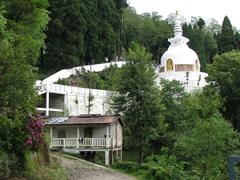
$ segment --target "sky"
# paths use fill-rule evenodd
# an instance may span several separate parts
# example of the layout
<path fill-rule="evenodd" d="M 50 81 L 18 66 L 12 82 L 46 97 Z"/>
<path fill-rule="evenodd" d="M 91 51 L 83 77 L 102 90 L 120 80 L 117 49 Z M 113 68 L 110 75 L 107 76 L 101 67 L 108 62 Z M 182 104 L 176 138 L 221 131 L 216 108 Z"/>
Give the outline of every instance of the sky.
<path fill-rule="evenodd" d="M 236 27 L 238 29 L 240 29 L 240 0 L 128 0 L 129 4 L 136 9 L 137 13 L 141 14 L 145 12 L 151 12 L 155 11 L 162 15 L 164 19 L 171 13 L 176 13 L 174 12 L 179 11 L 179 14 L 182 15 L 189 20 L 191 16 L 200 16 L 206 21 L 211 18 L 212 18 L 216 19 L 221 25 L 223 20 L 224 16 L 228 16 L 230 20 L 232 25 Z"/>

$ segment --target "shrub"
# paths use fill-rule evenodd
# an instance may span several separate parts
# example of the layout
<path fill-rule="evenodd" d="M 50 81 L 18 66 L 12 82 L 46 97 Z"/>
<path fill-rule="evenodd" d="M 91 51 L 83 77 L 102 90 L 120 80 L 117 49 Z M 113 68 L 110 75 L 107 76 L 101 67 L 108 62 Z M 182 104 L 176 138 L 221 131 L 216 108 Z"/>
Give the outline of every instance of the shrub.
<path fill-rule="evenodd" d="M 0 151 L 0 179 L 8 179 L 10 177 L 18 177 L 22 175 L 22 166 L 21 166 L 19 161 L 15 154 L 7 154 L 6 152 L 2 151 Z"/>
<path fill-rule="evenodd" d="M 187 176 L 185 172 L 184 173 L 184 168 L 183 163 L 178 163 L 175 156 L 168 155 L 168 149 L 163 149 L 161 153 L 161 155 L 153 155 L 147 158 L 147 162 L 148 168 L 147 172 L 146 172 L 148 179 L 161 180 L 170 180 L 174 179 L 178 180 L 183 179 L 187 179 Z"/>
<path fill-rule="evenodd" d="M 10 172 L 11 174 L 10 170 L 9 164 L 10 166 L 10 164 L 8 155 L 4 152 L 0 152 L 0 179 L 6 179 L 10 177 Z"/>

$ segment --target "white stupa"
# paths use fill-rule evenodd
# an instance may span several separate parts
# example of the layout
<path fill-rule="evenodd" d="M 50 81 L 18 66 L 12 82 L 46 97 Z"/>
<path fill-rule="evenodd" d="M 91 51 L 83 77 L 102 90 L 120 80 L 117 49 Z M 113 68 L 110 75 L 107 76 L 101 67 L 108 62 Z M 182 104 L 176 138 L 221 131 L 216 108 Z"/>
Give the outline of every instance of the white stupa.
<path fill-rule="evenodd" d="M 171 43 L 167 51 L 163 55 L 161 59 L 161 64 L 157 67 L 158 75 L 158 83 L 161 79 L 174 80 L 174 79 L 180 81 L 185 88 L 186 91 L 190 92 L 203 87 L 207 84 L 205 79 L 208 75 L 206 73 L 200 72 L 200 62 L 198 56 L 195 51 L 189 48 L 187 44 L 190 40 L 182 35 L 182 29 L 180 17 L 177 11 L 176 16 L 174 30 L 174 37 L 167 40 Z"/>

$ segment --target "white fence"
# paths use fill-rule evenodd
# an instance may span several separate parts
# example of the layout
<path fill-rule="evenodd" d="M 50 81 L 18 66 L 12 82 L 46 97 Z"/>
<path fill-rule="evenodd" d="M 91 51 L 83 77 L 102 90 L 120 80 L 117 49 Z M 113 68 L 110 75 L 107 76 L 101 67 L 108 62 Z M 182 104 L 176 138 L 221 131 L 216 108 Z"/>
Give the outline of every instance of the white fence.
<path fill-rule="evenodd" d="M 64 147 L 62 148 L 71 147 L 77 147 L 75 148 L 84 147 L 104 147 L 108 148 L 112 146 L 112 138 L 79 138 L 52 138 L 50 147 Z"/>
<path fill-rule="evenodd" d="M 79 87 L 71 86 L 56 84 L 41 84 L 37 86 L 37 90 L 39 94 L 42 94 L 49 90 L 50 93 L 67 94 L 75 94 L 84 95 L 89 94 L 89 91 L 91 91 L 91 94 L 95 96 L 96 97 L 106 97 L 109 92 L 109 91 L 104 90 L 92 89 L 90 90 L 87 88 L 83 88 Z"/>

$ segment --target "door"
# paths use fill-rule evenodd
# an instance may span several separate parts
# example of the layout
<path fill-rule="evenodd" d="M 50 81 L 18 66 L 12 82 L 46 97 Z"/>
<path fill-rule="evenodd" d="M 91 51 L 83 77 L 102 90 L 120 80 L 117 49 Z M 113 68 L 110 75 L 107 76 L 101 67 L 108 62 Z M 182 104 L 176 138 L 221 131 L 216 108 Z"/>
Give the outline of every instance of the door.
<path fill-rule="evenodd" d="M 66 138 L 66 133 L 65 129 L 58 129 L 57 133 L 58 131 L 58 138 Z"/>
<path fill-rule="evenodd" d="M 87 138 L 93 138 L 93 128 L 92 127 L 88 127 L 84 129 L 84 137 Z"/>
<path fill-rule="evenodd" d="M 58 129 L 57 133 L 57 137 L 60 138 L 66 138 L 66 133 L 65 129 Z M 64 139 L 60 139 L 59 142 L 61 145 L 62 146 L 64 147 Z"/>

